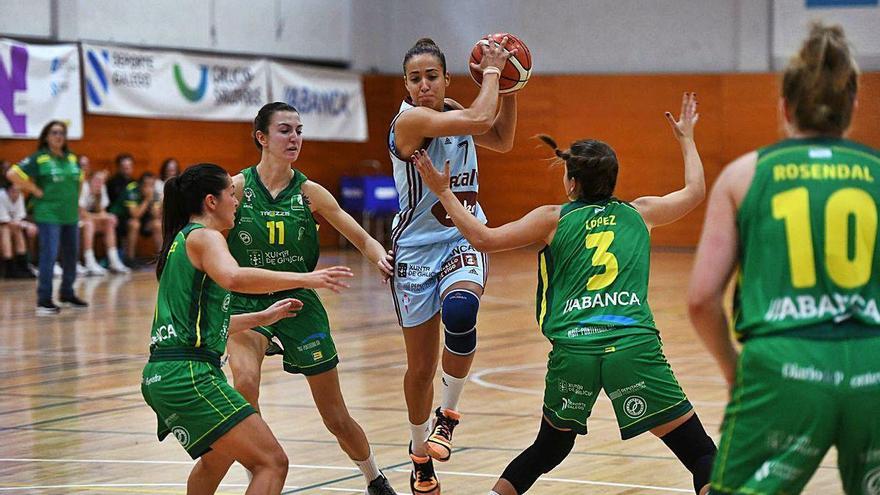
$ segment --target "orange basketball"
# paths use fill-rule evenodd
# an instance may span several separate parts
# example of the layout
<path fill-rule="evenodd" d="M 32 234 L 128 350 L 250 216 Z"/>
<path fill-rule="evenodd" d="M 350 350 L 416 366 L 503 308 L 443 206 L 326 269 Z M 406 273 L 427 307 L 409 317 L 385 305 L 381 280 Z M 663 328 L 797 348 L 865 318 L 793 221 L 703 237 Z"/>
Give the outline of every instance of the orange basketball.
<path fill-rule="evenodd" d="M 507 50 L 517 49 L 516 54 L 510 57 L 503 68 L 499 81 L 499 93 L 504 94 L 513 93 L 520 90 L 527 84 L 532 68 L 532 60 L 530 52 L 526 45 L 517 37 L 509 33 L 498 33 L 486 37 L 478 41 L 472 49 L 469 63 L 478 64 L 482 61 L 482 46 L 488 45 L 490 38 L 500 44 L 505 35 L 508 39 Z M 471 76 L 479 86 L 482 82 L 482 74 L 479 70 L 475 70 L 469 66 Z"/>

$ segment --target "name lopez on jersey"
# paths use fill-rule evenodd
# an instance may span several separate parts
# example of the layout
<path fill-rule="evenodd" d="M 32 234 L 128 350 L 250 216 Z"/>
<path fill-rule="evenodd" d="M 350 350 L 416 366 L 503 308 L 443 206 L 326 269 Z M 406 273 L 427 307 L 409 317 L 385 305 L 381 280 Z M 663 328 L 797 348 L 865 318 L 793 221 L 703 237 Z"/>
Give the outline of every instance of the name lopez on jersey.
<path fill-rule="evenodd" d="M 619 292 L 599 293 L 592 296 L 587 296 L 567 300 L 563 311 L 563 315 L 575 310 L 583 310 L 600 307 L 617 306 L 641 305 L 641 301 L 635 293 L 626 291 Z"/>

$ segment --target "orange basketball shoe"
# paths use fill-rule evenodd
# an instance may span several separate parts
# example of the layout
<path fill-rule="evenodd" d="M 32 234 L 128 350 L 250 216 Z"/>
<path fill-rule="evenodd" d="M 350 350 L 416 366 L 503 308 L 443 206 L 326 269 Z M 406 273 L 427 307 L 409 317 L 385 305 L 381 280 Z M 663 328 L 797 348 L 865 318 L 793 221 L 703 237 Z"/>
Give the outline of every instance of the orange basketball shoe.
<path fill-rule="evenodd" d="M 462 414 L 450 409 L 442 409 L 438 407 L 435 412 L 435 420 L 433 429 L 431 434 L 426 442 L 426 449 L 430 457 L 440 462 L 447 462 L 451 456 L 452 450 L 452 438 L 454 429 L 458 424 Z"/>

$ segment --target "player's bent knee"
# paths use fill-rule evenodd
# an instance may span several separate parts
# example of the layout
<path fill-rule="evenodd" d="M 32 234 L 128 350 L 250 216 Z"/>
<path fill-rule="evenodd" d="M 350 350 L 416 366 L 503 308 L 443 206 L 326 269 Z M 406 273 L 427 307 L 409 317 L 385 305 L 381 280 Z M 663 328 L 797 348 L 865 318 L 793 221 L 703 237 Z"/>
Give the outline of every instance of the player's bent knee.
<path fill-rule="evenodd" d="M 449 352 L 459 355 L 470 355 L 476 350 L 477 338 L 475 326 L 480 302 L 478 296 L 471 291 L 463 289 L 456 289 L 449 292 L 444 298 L 442 304 L 442 321 L 444 326 L 445 346 Z"/>
<path fill-rule="evenodd" d="M 541 425 L 538 435 L 533 444 L 524 451 L 507 466 L 501 477 L 511 483 L 519 494 L 525 493 L 541 475 L 549 472 L 564 460 L 572 449 L 577 436 L 575 432 L 558 430 L 542 419 Z"/>

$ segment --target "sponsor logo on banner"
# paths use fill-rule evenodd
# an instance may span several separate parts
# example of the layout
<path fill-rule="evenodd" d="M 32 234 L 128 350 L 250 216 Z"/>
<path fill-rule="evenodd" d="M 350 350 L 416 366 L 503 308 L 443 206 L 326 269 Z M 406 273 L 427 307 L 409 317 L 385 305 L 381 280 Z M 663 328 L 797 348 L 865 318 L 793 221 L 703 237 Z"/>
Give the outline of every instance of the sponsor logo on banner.
<path fill-rule="evenodd" d="M 0 138 L 36 138 L 45 124 L 51 120 L 59 120 L 67 123 L 69 140 L 82 138 L 82 112 L 80 98 L 80 69 L 78 52 L 75 45 L 32 45 L 0 38 Z"/>
<path fill-rule="evenodd" d="M 363 142 L 367 140 L 366 108 L 360 76 L 354 73 L 340 70 L 310 68 L 295 64 L 270 62 L 271 86 L 275 97 L 295 107 L 308 124 L 304 131 L 304 139 L 339 141 L 356 141 Z"/>
<path fill-rule="evenodd" d="M 164 117 L 206 120 L 251 120 L 262 104 L 268 101 L 268 62 L 263 59 L 246 60 L 226 57 L 193 55 L 174 51 L 144 50 L 117 46 L 83 44 L 87 101 L 89 110 L 95 113 L 147 117 Z"/>

